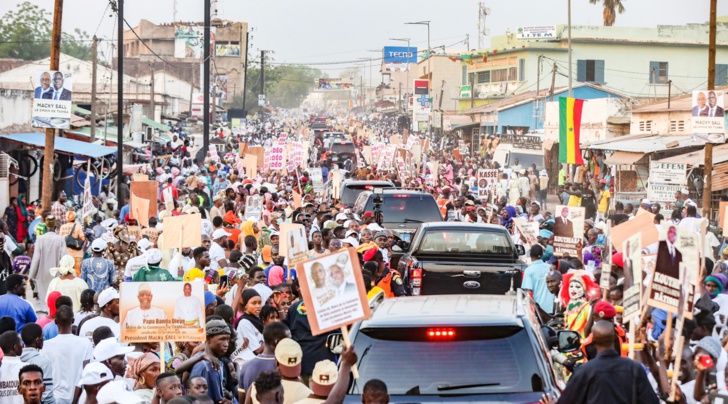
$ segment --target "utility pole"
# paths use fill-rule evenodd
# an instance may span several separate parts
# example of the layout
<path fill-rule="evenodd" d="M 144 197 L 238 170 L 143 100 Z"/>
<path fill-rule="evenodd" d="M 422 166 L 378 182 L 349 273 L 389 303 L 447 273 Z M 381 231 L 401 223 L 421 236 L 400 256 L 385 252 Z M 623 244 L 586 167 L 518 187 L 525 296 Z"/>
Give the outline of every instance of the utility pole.
<path fill-rule="evenodd" d="M 209 149 L 210 127 L 210 57 L 211 37 L 210 33 L 211 15 L 211 4 L 210 0 L 204 0 L 204 38 L 203 45 L 204 49 L 203 60 L 204 65 L 203 70 L 203 93 L 204 97 L 203 102 L 203 149 L 206 153 Z"/>
<path fill-rule="evenodd" d="M 553 101 L 554 91 L 556 74 L 557 72 L 557 66 L 555 62 L 554 61 L 553 67 L 552 78 L 549 95 L 550 99 L 550 101 Z"/>
<path fill-rule="evenodd" d="M 471 109 L 474 108 L 474 87 L 475 77 L 475 73 L 473 73 L 469 75 L 470 81 L 470 88 L 471 92 L 470 101 L 470 107 Z"/>
<path fill-rule="evenodd" d="M 260 94 L 261 94 L 265 96 L 265 76 L 264 72 L 265 66 L 265 50 L 261 50 L 261 58 L 260 79 L 261 87 Z"/>
<path fill-rule="evenodd" d="M 191 75 L 192 79 L 191 82 L 190 93 L 189 112 L 189 113 L 188 117 L 192 118 L 192 110 L 194 93 L 195 83 L 195 77 L 194 70 Z"/>
<path fill-rule="evenodd" d="M 117 122 L 117 156 L 116 160 L 117 164 L 117 199 L 120 206 L 124 206 L 124 199 L 128 195 L 124 195 L 123 172 L 123 86 L 124 37 L 123 39 L 124 27 L 124 0 L 117 0 L 117 15 L 118 19 L 117 34 Z"/>
<path fill-rule="evenodd" d="M 53 179 L 54 175 L 53 170 L 54 163 L 55 145 L 54 143 L 57 130 L 48 128 L 45 133 L 44 164 L 43 169 L 42 196 L 42 202 L 43 210 L 51 210 L 53 187 L 54 182 Z M 52 38 L 50 64 L 50 70 L 58 70 L 60 53 L 63 0 L 55 0 L 52 33 Z"/>
<path fill-rule="evenodd" d="M 470 48 L 469 39 L 469 34 L 466 34 L 466 48 L 469 52 Z"/>
<path fill-rule="evenodd" d="M 573 97 L 572 80 L 572 51 L 571 18 L 571 0 L 567 0 L 568 2 L 568 97 Z"/>
<path fill-rule="evenodd" d="M 154 63 L 152 63 L 151 66 L 151 70 L 150 93 L 150 99 L 151 111 L 151 115 L 150 119 L 152 120 L 156 120 L 156 116 L 155 93 L 155 74 Z"/>
<path fill-rule="evenodd" d="M 243 105 L 242 109 L 244 114 L 247 115 L 246 106 L 247 82 L 248 59 L 249 32 L 246 32 L 245 51 L 244 55 L 245 59 L 244 66 L 244 70 L 243 93 Z"/>
<path fill-rule="evenodd" d="M 543 55 L 539 55 L 537 59 L 537 69 L 536 84 L 537 86 L 535 100 L 535 104 L 536 110 L 534 120 L 534 129 L 537 129 L 538 119 L 539 104 L 540 88 L 540 78 L 541 70 L 542 66 L 541 66 Z"/>
<path fill-rule="evenodd" d="M 717 0 L 711 0 L 710 5 L 710 16 L 708 60 L 708 90 L 715 90 L 715 70 L 716 48 L 716 31 L 717 9 Z M 710 219 L 711 207 L 712 184 L 713 156 L 713 144 L 709 142 L 705 146 L 705 158 L 704 165 L 705 177 L 703 195 L 703 216 Z"/>
<path fill-rule="evenodd" d="M 96 109 L 97 87 L 97 47 L 98 39 L 96 35 L 94 35 L 92 45 L 92 66 L 91 109 L 91 115 L 90 119 L 91 123 L 90 132 L 90 142 L 94 143 L 96 139 L 95 137 L 96 121 Z"/>

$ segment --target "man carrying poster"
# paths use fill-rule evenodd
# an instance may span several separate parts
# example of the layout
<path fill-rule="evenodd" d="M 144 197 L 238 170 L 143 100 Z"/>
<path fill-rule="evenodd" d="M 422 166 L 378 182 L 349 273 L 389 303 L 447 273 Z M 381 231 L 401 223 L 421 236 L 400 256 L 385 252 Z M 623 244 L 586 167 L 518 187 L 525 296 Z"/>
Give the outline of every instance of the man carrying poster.
<path fill-rule="evenodd" d="M 566 205 L 561 208 L 561 215 L 555 219 L 554 232 L 557 236 L 573 238 L 574 236 L 573 222 L 569 218 L 569 209 Z"/>
<path fill-rule="evenodd" d="M 556 210 L 560 215 L 555 218 L 554 229 L 554 241 L 553 245 L 556 254 L 568 254 L 573 257 L 580 257 L 583 240 L 583 235 L 585 208 L 581 207 L 572 207 L 561 205 L 557 205 Z"/>
<path fill-rule="evenodd" d="M 676 279 L 679 278 L 679 265 L 682 260 L 682 256 L 681 252 L 677 250 L 676 246 L 678 230 L 676 226 L 670 225 L 667 231 L 667 236 L 665 240 L 659 241 L 658 250 L 656 261 L 657 271 Z"/>
<path fill-rule="evenodd" d="M 670 313 L 677 313 L 684 294 L 682 283 L 680 267 L 683 259 L 679 240 L 680 236 L 680 232 L 685 230 L 680 229 L 668 222 L 664 222 L 660 228 L 658 250 L 656 260 L 655 273 L 653 278 L 652 287 L 647 304 L 664 310 Z"/>
<path fill-rule="evenodd" d="M 133 327 L 141 327 L 156 320 L 165 320 L 167 316 L 162 308 L 152 306 L 151 304 L 153 297 L 151 286 L 146 282 L 139 285 L 137 296 L 139 302 L 139 306 L 127 311 L 124 321 L 122 324 L 122 328 Z"/>

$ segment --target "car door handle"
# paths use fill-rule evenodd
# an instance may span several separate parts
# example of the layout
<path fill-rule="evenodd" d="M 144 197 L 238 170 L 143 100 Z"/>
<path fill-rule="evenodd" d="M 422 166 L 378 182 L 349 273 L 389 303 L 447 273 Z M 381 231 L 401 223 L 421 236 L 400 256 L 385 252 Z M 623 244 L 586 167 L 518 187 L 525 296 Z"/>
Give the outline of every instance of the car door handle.
<path fill-rule="evenodd" d="M 481 275 L 481 271 L 473 270 L 465 270 L 464 272 L 463 270 L 463 275 L 468 278 L 479 278 Z"/>

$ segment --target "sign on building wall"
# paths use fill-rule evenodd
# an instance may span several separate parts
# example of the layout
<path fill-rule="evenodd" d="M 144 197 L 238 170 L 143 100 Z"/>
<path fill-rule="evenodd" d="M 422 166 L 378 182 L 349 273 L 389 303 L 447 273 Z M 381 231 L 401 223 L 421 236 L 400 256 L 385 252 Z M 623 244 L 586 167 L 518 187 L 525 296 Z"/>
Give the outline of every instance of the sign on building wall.
<path fill-rule="evenodd" d="M 556 26 L 535 26 L 533 27 L 518 27 L 516 35 L 517 39 L 541 39 L 556 38 Z"/>
<path fill-rule="evenodd" d="M 386 46 L 384 49 L 384 64 L 395 63 L 410 63 L 417 64 L 417 47 L 413 47 Z"/>
<path fill-rule="evenodd" d="M 72 106 L 72 84 L 73 80 L 72 73 L 49 70 L 41 70 L 36 72 L 32 116 L 32 126 L 40 128 L 69 129 Z"/>
<path fill-rule="evenodd" d="M 240 57 L 241 48 L 240 44 L 216 44 L 215 49 L 215 53 L 217 57 Z"/>
<path fill-rule="evenodd" d="M 202 58 L 204 54 L 204 26 L 178 25 L 175 28 L 175 42 L 174 58 Z M 215 27 L 210 29 L 211 41 L 213 47 L 214 45 Z"/>

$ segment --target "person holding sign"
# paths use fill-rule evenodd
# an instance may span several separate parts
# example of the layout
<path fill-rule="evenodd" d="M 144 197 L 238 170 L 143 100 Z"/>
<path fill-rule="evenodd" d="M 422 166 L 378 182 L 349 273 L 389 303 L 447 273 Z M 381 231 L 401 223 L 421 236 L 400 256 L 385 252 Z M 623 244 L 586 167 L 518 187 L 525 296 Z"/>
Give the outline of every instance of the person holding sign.
<path fill-rule="evenodd" d="M 676 226 L 671 226 L 668 228 L 666 240 L 659 241 L 656 263 L 656 268 L 659 268 L 659 272 L 676 279 L 679 279 L 679 265 L 682 261 L 682 253 L 676 248 L 677 234 L 677 230 Z"/>
<path fill-rule="evenodd" d="M 125 316 L 122 324 L 122 328 L 137 327 L 141 327 L 147 324 L 154 324 L 154 320 L 166 320 L 167 316 L 163 309 L 158 307 L 153 307 L 151 304 L 153 297 L 151 286 L 146 282 L 139 285 L 137 297 L 139 302 L 139 306 L 128 311 Z"/>

